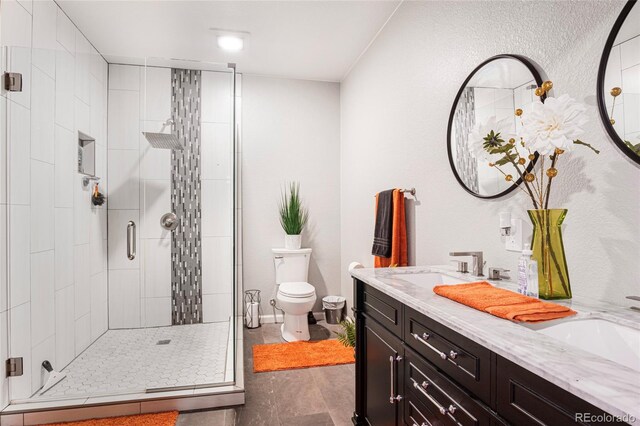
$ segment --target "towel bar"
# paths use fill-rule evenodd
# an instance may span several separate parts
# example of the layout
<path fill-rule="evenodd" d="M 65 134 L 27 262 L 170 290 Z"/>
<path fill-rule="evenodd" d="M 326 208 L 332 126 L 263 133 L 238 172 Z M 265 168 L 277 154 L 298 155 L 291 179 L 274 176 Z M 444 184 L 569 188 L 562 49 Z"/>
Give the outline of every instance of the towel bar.
<path fill-rule="evenodd" d="M 415 188 L 412 188 L 408 189 L 400 189 L 400 192 L 404 193 L 408 193 L 413 196 L 417 195 L 416 194 L 416 190 Z"/>

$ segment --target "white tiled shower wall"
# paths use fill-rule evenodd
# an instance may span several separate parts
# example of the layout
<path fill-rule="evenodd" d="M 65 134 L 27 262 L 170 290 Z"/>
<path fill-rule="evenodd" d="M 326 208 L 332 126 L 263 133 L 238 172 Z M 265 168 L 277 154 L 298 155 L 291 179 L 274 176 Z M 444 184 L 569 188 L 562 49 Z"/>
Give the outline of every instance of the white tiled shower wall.
<path fill-rule="evenodd" d="M 164 122 L 171 117 L 171 69 L 110 64 L 109 69 L 109 185 L 111 189 L 109 207 L 109 328 L 129 328 L 171 325 L 171 233 L 161 228 L 160 217 L 171 210 L 171 151 L 151 148 L 141 131 L 159 132 Z M 203 316 L 205 322 L 227 321 L 232 313 L 232 247 L 232 167 L 233 153 L 231 117 L 232 80 L 230 73 L 203 71 L 201 94 L 202 109 L 201 124 L 201 173 Z M 126 257 L 126 225 L 131 220 L 135 222 L 138 241 L 136 258 L 132 261 Z"/>
<path fill-rule="evenodd" d="M 100 189 L 106 194 L 106 155 L 107 63 L 53 1 L 3 0 L 1 6 L 1 37 L 3 70 L 22 73 L 23 92 L 2 92 L 0 97 L 1 119 L 2 190 L 0 194 L 2 256 L 3 266 L 0 312 L 0 360 L 11 356 L 24 358 L 24 376 L 2 380 L 0 406 L 7 405 L 9 387 L 12 399 L 26 398 L 42 386 L 41 363 L 47 358 L 59 371 L 107 330 L 107 258 L 106 207 L 93 207 L 90 200 L 91 188 L 84 188 L 77 170 L 77 136 L 79 131 L 96 138 L 96 175 L 103 178 Z M 6 347 L 8 329 L 11 337 Z"/>

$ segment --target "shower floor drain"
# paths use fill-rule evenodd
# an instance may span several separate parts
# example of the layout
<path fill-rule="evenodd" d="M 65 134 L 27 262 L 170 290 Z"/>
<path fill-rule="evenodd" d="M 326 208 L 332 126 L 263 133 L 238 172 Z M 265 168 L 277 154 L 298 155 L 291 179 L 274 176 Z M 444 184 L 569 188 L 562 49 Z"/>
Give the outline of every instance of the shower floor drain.
<path fill-rule="evenodd" d="M 159 340 L 157 343 L 157 345 L 167 345 L 172 341 L 169 339 L 165 339 L 167 340 Z"/>

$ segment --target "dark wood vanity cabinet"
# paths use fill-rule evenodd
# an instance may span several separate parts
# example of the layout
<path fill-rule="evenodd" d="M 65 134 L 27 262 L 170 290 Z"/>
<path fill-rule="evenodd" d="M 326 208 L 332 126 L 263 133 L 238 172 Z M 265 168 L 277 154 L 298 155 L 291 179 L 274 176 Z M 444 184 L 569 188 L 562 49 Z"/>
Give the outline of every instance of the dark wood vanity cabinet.
<path fill-rule="evenodd" d="M 356 352 L 356 405 L 353 419 L 354 425 L 385 426 L 405 425 L 409 426 L 452 425 L 462 426 L 509 425 L 523 426 L 536 425 L 558 426 L 596 424 L 576 421 L 576 413 L 604 414 L 601 410 L 448 328 L 361 281 L 355 280 Z"/>

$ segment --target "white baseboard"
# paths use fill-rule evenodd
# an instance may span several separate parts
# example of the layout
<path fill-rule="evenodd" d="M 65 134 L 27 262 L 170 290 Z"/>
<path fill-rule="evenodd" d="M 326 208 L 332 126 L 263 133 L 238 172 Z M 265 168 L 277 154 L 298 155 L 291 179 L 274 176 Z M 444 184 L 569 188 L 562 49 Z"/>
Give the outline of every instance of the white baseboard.
<path fill-rule="evenodd" d="M 282 323 L 283 321 L 284 315 L 278 311 L 275 318 L 273 314 L 260 315 L 261 324 L 269 324 L 276 323 L 276 317 L 277 319 L 277 323 Z M 319 312 L 314 312 L 314 317 L 319 321 L 325 321 L 325 316 L 323 311 Z"/>

